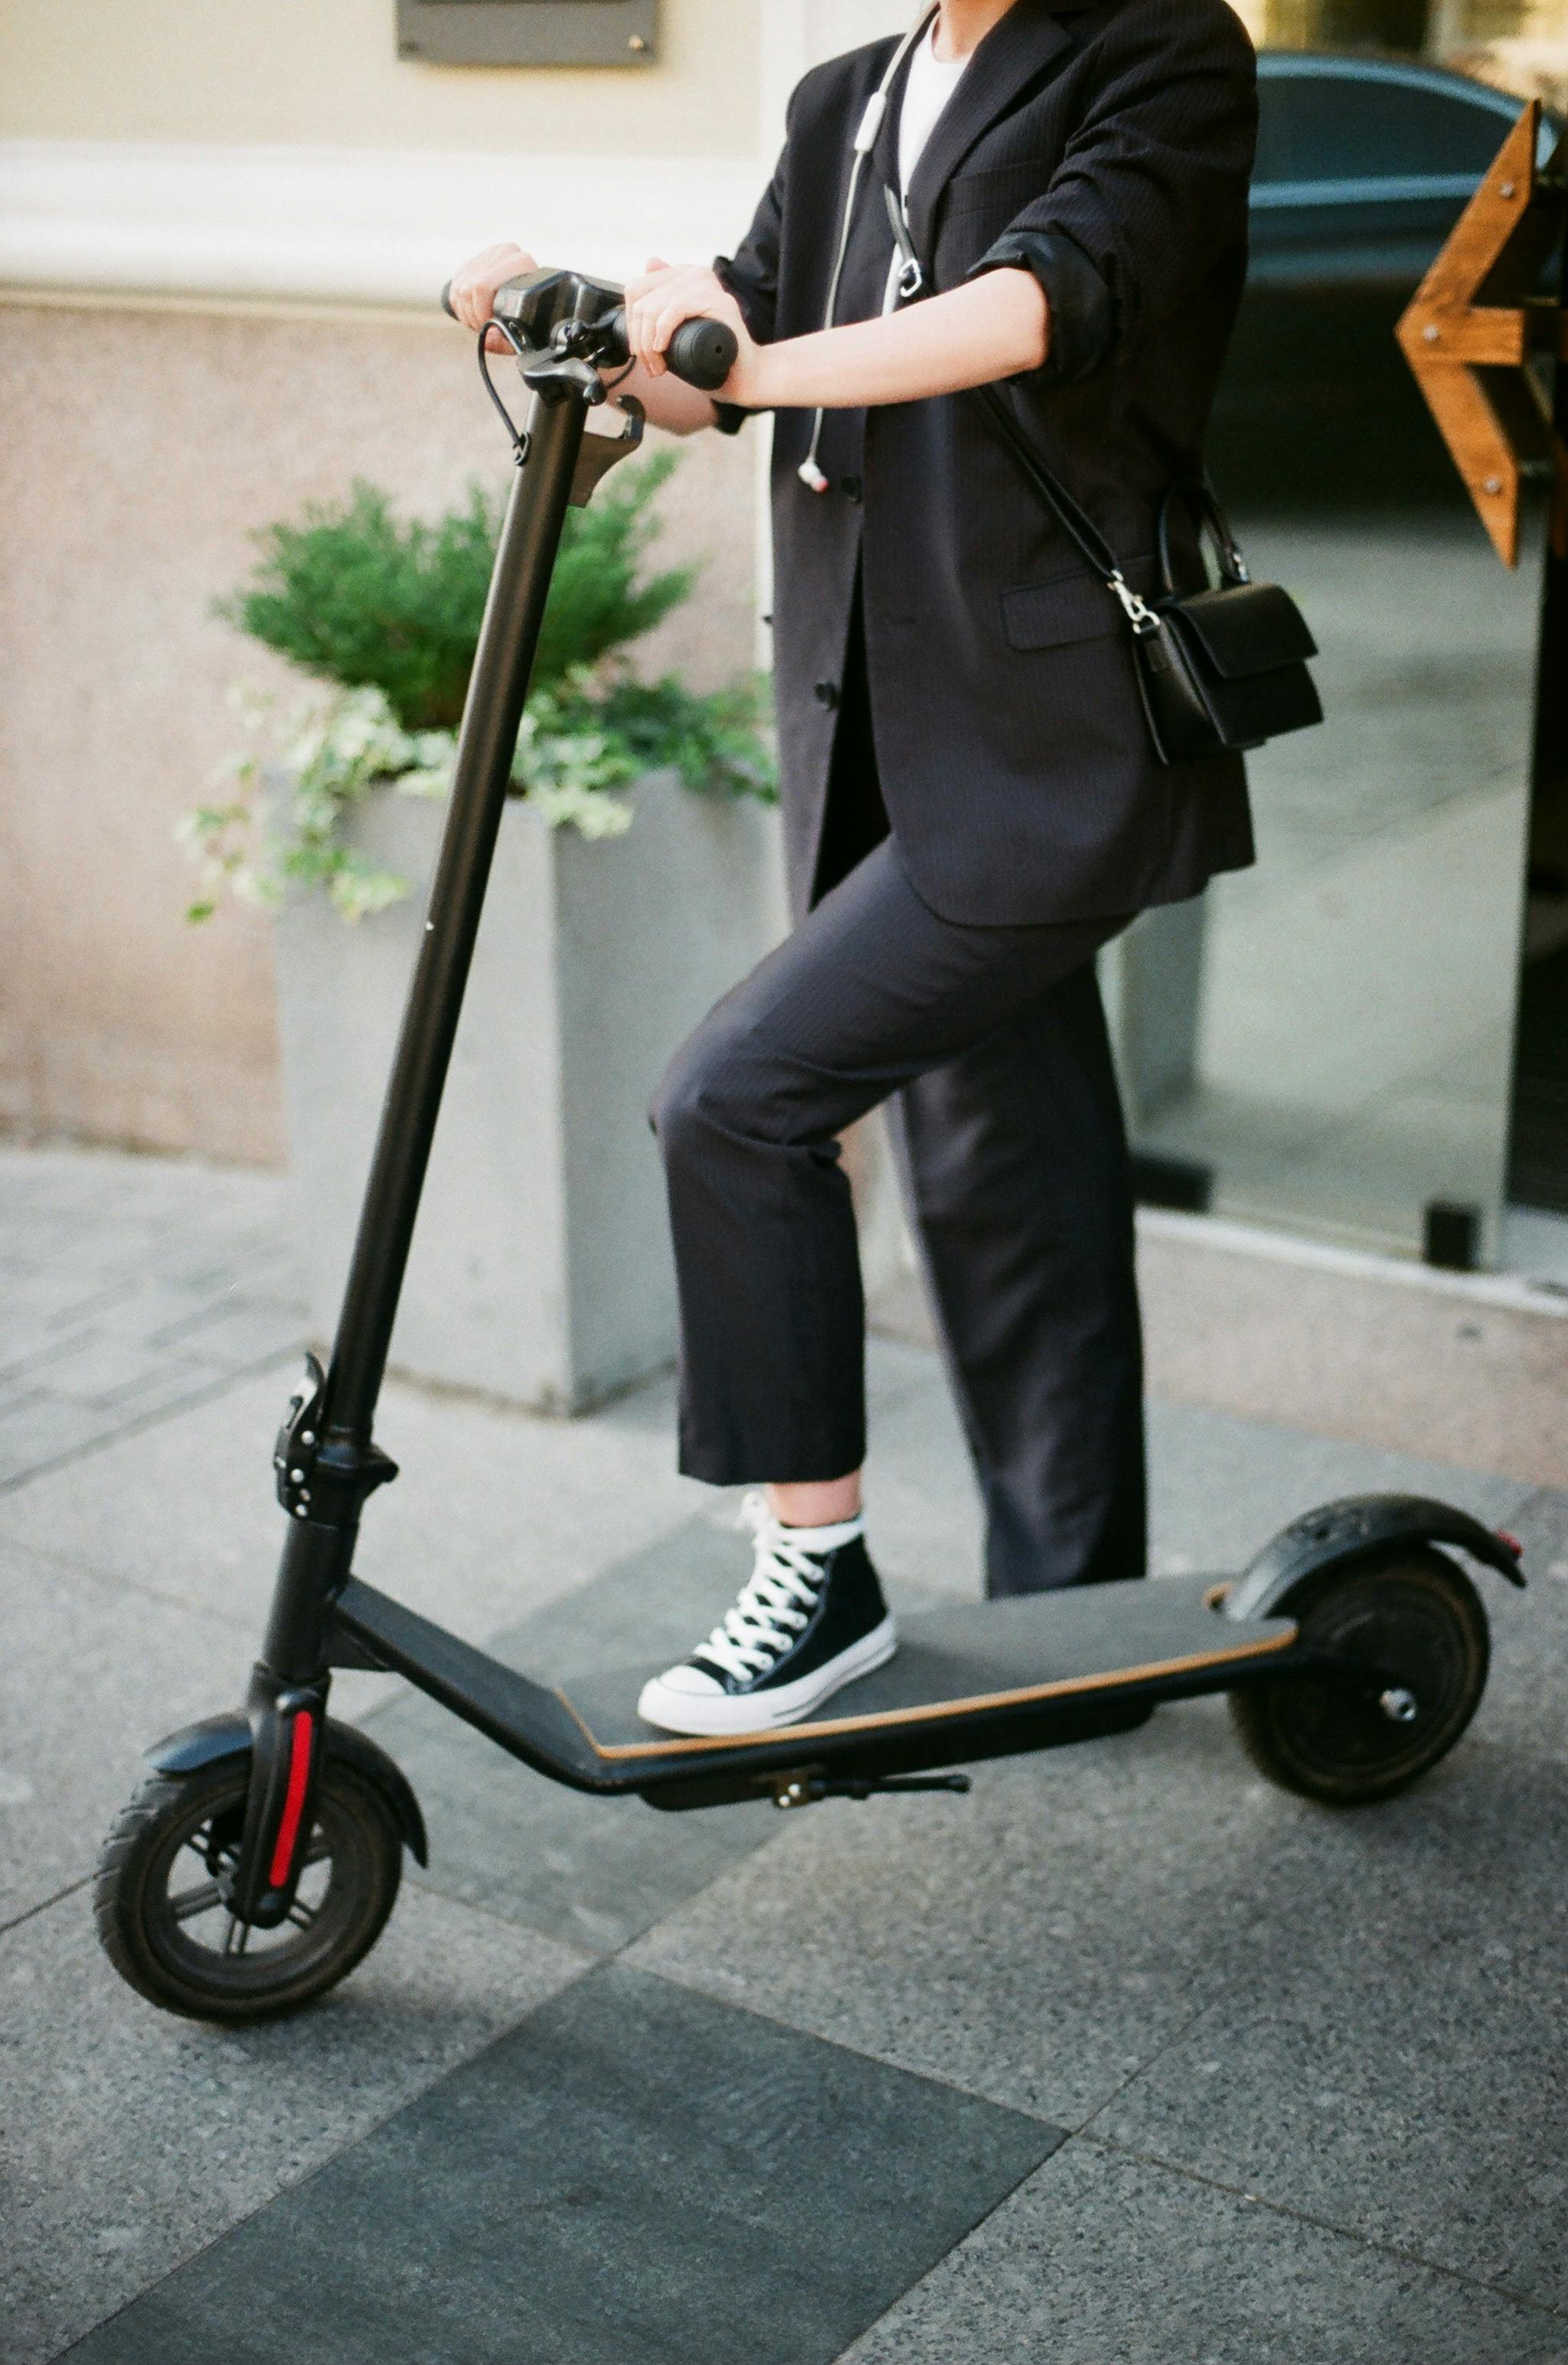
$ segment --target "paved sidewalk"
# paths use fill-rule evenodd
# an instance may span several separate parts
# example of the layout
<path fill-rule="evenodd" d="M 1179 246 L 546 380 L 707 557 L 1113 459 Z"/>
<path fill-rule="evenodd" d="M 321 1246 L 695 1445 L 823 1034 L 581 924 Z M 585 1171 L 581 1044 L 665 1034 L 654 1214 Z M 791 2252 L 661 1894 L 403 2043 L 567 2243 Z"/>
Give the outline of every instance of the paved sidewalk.
<path fill-rule="evenodd" d="M 290 1263 L 287 1186 L 274 1176 L 110 1154 L 0 1150 L 0 1489 L 139 1421 L 193 1402 L 228 1380 L 293 1352 L 300 1334 L 300 1307 Z"/>
<path fill-rule="evenodd" d="M 1568 2365 L 1567 1933 L 1561 1870 L 1568 1828 L 1568 1496 L 1549 1478 L 1568 1325 L 1446 1297 L 1254 1261 L 1238 1282 L 1202 1241 L 1150 1243 L 1156 1567 L 1235 1564 L 1306 1502 L 1372 1485 L 1439 1492 L 1524 1534 L 1535 1583 L 1521 1598 L 1487 1579 L 1495 1667 L 1473 1732 L 1425 1786 L 1383 1809 L 1334 1817 L 1256 1779 L 1215 1700 L 1167 1709 L 1138 1734 L 980 1769 L 971 1795 L 678 1816 L 585 1800 L 533 1778 L 386 1678 L 343 1677 L 335 1705 L 369 1720 L 426 1803 L 433 1854 L 363 1968 L 322 2008 L 280 2026 L 228 2034 L 159 2016 L 118 1983 L 95 1946 L 84 1892 L 100 1833 L 135 1781 L 140 1743 L 235 1697 L 254 1642 L 279 1539 L 267 1456 L 297 1334 L 282 1185 L 145 1160 L 0 1151 L 6 1470 L 0 1498 L 0 2034 L 6 2182 L 0 2210 L 0 2354 L 8 2365 Z M 579 1423 L 549 1423 L 393 1384 L 380 1426 L 405 1474 L 368 1512 L 364 1574 L 535 1671 L 626 1656 L 633 1619 L 683 1644 L 735 1580 L 728 1505 L 670 1474 L 670 1388 L 659 1382 Z M 884 1337 L 871 1352 L 876 1545 L 903 1601 L 975 1592 L 979 1527 L 955 1423 L 930 1350 Z M 1204 1349 L 1180 1311 L 1220 1295 L 1274 1345 L 1252 1386 L 1243 1340 Z M 1337 1421 L 1316 1360 L 1289 1347 L 1302 1301 L 1338 1337 L 1348 1375 Z M 1392 1411 L 1377 1374 L 1386 1332 L 1428 1343 Z"/>

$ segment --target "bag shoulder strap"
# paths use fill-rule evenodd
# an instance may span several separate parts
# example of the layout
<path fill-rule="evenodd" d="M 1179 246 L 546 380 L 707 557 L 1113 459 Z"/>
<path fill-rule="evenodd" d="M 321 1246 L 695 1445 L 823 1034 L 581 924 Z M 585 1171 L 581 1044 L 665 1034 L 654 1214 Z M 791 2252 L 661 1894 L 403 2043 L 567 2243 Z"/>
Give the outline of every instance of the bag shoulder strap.
<path fill-rule="evenodd" d="M 998 387 L 987 385 L 974 389 L 990 422 L 1041 501 L 1047 507 L 1091 570 L 1098 576 L 1120 604 L 1135 633 L 1143 636 L 1159 630 L 1158 616 L 1128 584 L 1115 554 L 1087 512 L 1055 475 L 1025 433 Z"/>
<path fill-rule="evenodd" d="M 1158 521 L 1158 561 L 1161 584 L 1170 590 L 1175 581 L 1170 547 L 1170 527 L 1173 510 L 1182 504 L 1201 540 L 1206 531 L 1216 555 L 1225 588 L 1247 586 L 1252 580 L 1236 536 L 1207 473 L 1201 476 L 1172 483 L 1162 500 Z"/>

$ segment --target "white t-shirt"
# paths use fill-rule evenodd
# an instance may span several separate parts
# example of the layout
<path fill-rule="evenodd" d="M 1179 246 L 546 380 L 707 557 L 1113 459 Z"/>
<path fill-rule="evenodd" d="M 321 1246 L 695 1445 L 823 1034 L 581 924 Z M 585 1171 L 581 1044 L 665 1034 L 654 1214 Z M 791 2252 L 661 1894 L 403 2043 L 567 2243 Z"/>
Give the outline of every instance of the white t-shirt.
<path fill-rule="evenodd" d="M 901 194 L 905 200 L 914 169 L 934 129 L 968 64 L 967 55 L 948 62 L 936 58 L 934 44 L 938 20 L 934 17 L 930 29 L 910 55 L 900 115 L 898 142 L 898 171 Z M 896 249 L 890 268 L 883 307 L 885 312 L 896 308 L 900 256 Z"/>
<path fill-rule="evenodd" d="M 914 168 L 934 128 L 968 64 L 968 56 L 946 62 L 936 57 L 934 46 L 938 19 L 934 18 L 931 28 L 911 54 L 901 110 L 898 144 L 898 164 L 901 192 L 907 194 Z"/>

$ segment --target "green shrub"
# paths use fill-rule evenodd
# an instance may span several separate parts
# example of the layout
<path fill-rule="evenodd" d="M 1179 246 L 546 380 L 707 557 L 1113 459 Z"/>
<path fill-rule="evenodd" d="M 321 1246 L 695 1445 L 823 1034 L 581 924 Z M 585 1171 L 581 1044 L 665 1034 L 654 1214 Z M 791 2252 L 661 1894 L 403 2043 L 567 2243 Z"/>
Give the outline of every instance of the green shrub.
<path fill-rule="evenodd" d="M 258 535 L 263 555 L 252 583 L 217 604 L 218 614 L 333 688 L 287 713 L 245 691 L 235 701 L 252 744 L 229 758 L 219 773 L 225 797 L 185 814 L 176 832 L 203 871 L 206 892 L 186 909 L 193 922 L 211 916 L 221 891 L 274 907 L 291 886 L 324 891 L 345 919 L 356 919 L 408 894 L 407 882 L 356 856 L 340 836 L 345 809 L 383 783 L 415 795 L 443 797 L 450 789 L 455 738 L 493 563 L 499 512 L 476 485 L 465 507 L 431 523 L 398 523 L 383 491 L 359 480 L 343 505 L 309 505 L 299 523 L 277 522 Z M 622 653 L 690 595 L 695 571 L 680 567 L 641 580 L 642 561 L 657 526 L 650 504 L 677 461 L 664 454 L 568 515 L 512 768 L 513 782 L 552 825 L 571 825 L 589 838 L 621 834 L 632 823 L 632 808 L 613 793 L 643 773 L 670 767 L 697 792 L 774 797 L 763 684 L 753 678 L 711 693 L 695 693 L 671 675 L 649 683 L 633 677 Z"/>
<path fill-rule="evenodd" d="M 461 712 L 495 555 L 500 507 L 474 484 L 465 507 L 431 522 L 398 521 L 383 490 L 357 479 L 346 504 L 308 504 L 299 523 L 275 522 L 257 535 L 263 556 L 252 584 L 217 603 L 217 613 L 310 674 L 350 687 L 382 689 L 398 721 L 409 731 L 456 727 Z M 691 593 L 693 570 L 673 568 L 639 583 L 640 562 L 657 527 L 650 505 L 677 462 L 666 453 L 652 459 L 585 508 L 568 511 L 532 676 L 536 691 L 624 646 L 651 630 Z"/>

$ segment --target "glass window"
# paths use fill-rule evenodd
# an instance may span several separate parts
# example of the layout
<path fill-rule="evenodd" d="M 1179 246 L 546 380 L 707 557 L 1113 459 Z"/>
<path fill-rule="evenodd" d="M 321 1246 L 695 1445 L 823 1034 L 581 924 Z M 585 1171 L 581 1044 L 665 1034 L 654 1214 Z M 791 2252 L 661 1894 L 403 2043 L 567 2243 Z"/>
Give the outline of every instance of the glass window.
<path fill-rule="evenodd" d="M 1260 168 L 1254 206 L 1254 269 L 1211 436 L 1212 468 L 1257 577 L 1282 581 L 1299 600 L 1318 640 L 1326 724 L 1250 757 L 1260 850 L 1258 869 L 1218 880 L 1201 904 L 1148 914 L 1107 961 L 1107 984 L 1146 1195 L 1366 1244 L 1418 1252 L 1432 1202 L 1473 1209 L 1477 1248 L 1495 1257 L 1501 1239 L 1525 863 L 1541 523 L 1535 518 L 1515 574 L 1495 558 L 1393 337 L 1397 317 L 1529 93 L 1568 102 L 1568 0 L 1256 0 L 1240 11 L 1262 46 Z"/>

